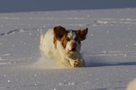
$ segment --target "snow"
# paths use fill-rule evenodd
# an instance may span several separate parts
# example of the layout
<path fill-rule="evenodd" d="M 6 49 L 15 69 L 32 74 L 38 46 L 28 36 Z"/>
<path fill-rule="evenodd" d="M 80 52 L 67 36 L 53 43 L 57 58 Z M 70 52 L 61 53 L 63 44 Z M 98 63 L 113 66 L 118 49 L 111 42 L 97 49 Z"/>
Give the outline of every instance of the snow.
<path fill-rule="evenodd" d="M 136 77 L 136 29 L 135 31 L 136 25 L 136 9 L 134 8 L 132 9 L 116 9 L 94 10 L 86 10 L 64 11 L 38 12 L 6 13 L 0 13 L 0 58 L 0 90 L 125 90 L 129 82 Z M 82 42 L 81 52 L 83 57 L 85 60 L 87 67 L 81 68 L 63 68 L 56 64 L 55 60 L 49 60 L 45 59 L 41 56 L 39 48 L 40 37 L 40 33 L 41 29 L 44 33 L 50 28 L 58 25 L 60 25 L 68 29 L 83 29 L 88 27 L 89 31 L 86 40 Z"/>

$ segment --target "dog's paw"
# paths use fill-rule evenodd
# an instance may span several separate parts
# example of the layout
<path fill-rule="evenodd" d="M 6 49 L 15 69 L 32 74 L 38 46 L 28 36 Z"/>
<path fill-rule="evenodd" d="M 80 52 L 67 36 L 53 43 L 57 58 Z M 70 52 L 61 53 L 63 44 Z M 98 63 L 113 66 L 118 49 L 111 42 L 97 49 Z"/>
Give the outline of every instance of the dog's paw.
<path fill-rule="evenodd" d="M 83 59 L 77 59 L 76 61 L 75 59 L 74 66 L 75 67 L 85 67 L 85 63 Z"/>
<path fill-rule="evenodd" d="M 73 68 L 80 67 L 85 67 L 85 63 L 83 59 L 78 59 L 74 60 L 71 60 L 70 63 Z"/>
<path fill-rule="evenodd" d="M 80 61 L 79 66 L 80 67 L 85 67 L 86 65 L 85 66 L 85 61 L 83 59 L 79 59 L 79 63 Z"/>
<path fill-rule="evenodd" d="M 74 63 L 73 67 L 74 66 L 75 67 L 79 67 L 79 60 L 75 60 Z"/>

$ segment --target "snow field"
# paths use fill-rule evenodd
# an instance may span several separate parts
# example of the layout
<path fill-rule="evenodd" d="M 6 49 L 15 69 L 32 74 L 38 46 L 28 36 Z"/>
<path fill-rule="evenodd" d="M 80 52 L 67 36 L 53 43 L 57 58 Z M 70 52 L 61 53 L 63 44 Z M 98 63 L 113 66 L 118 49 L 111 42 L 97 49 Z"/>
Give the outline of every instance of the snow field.
<path fill-rule="evenodd" d="M 135 31 L 136 25 L 136 9 L 108 9 L 106 10 L 89 10 L 67 11 L 40 12 L 14 13 L 1 13 L 0 18 L 1 22 L 0 23 L 0 62 L 0 90 L 125 90 L 129 82 L 136 77 L 136 44 L 136 29 Z M 88 27 L 89 31 L 86 40 L 82 42 L 81 52 L 84 59 L 88 67 L 82 68 L 74 68 L 76 69 L 63 68 L 59 66 L 52 60 L 44 59 L 41 55 L 39 50 L 40 34 L 41 29 L 44 33 L 50 28 L 58 25 L 60 25 L 68 29 L 82 29 Z"/>

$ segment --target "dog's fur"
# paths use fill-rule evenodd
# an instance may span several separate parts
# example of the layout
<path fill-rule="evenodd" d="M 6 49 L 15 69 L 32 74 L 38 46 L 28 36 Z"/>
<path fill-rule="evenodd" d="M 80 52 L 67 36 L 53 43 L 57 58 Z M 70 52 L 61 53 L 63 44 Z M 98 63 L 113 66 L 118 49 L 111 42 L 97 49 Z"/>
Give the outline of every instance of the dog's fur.
<path fill-rule="evenodd" d="M 135 79 L 131 81 L 128 85 L 126 90 L 136 90 L 136 77 Z"/>
<path fill-rule="evenodd" d="M 41 50 L 44 57 L 48 58 L 52 58 L 52 57 L 56 59 L 59 63 L 67 67 L 83 67 L 85 66 L 85 62 L 84 61 L 81 57 L 80 52 L 81 41 L 82 41 L 86 39 L 87 31 L 88 33 L 88 28 L 87 28 L 83 30 L 67 30 L 63 27 L 61 26 L 57 26 L 52 29 L 49 29 L 44 35 L 42 32 L 41 36 L 40 45 L 40 50 Z"/>

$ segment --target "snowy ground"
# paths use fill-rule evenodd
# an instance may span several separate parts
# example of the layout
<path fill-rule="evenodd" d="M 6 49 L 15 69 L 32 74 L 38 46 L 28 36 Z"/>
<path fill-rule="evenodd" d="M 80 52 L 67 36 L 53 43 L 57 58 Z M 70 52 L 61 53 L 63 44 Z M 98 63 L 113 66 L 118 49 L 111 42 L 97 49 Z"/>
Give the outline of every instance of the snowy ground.
<path fill-rule="evenodd" d="M 94 10 L 64 11 L 42 12 L 13 13 L 1 13 L 0 16 L 0 76 L 0 90 L 125 90 L 126 87 L 130 80 L 134 79 L 136 76 L 136 9 L 108 9 L 106 10 Z M 89 29 L 88 35 L 86 40 L 82 42 L 81 52 L 88 67 L 84 68 L 66 69 L 60 68 L 52 61 L 45 60 L 41 57 L 39 49 L 40 35 L 40 30 L 44 30 L 42 31 L 45 32 L 50 28 L 52 28 L 57 25 L 61 25 L 68 29 L 77 29 L 84 28 L 88 27 Z"/>

